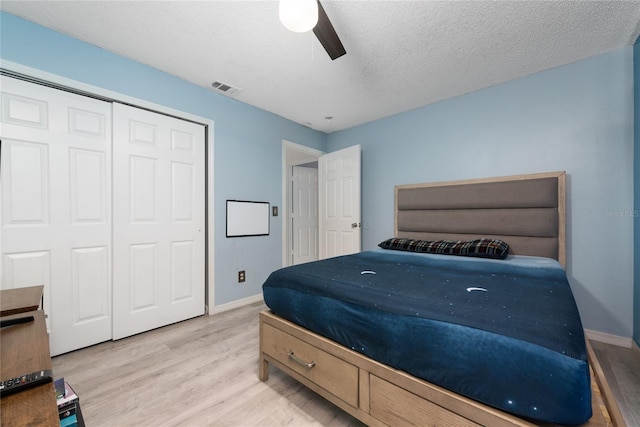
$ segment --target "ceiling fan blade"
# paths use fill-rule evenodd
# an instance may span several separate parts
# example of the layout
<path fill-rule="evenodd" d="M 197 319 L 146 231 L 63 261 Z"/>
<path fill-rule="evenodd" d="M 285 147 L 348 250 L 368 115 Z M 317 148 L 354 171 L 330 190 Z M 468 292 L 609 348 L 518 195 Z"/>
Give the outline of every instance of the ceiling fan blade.
<path fill-rule="evenodd" d="M 335 30 L 320 2 L 318 0 L 318 22 L 313 31 L 316 36 L 332 60 L 334 60 L 346 54 L 346 51 Z"/>

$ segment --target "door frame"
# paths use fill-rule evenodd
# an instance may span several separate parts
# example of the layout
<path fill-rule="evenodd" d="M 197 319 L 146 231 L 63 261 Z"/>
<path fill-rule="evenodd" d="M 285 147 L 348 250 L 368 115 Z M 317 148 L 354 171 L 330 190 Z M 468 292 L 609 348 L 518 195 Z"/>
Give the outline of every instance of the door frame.
<path fill-rule="evenodd" d="M 18 78 L 27 78 L 34 83 L 47 84 L 52 87 L 78 94 L 101 99 L 111 102 L 118 102 L 200 124 L 205 127 L 205 153 L 206 157 L 205 166 L 205 227 L 206 231 L 205 246 L 205 313 L 213 314 L 215 305 L 215 265 L 214 248 L 215 244 L 214 193 L 214 120 L 181 111 L 165 106 L 81 82 L 51 73 L 3 59 L 0 63 L 0 69 L 8 75 Z M 0 278 L 2 274 L 2 263 L 0 263 Z"/>
<path fill-rule="evenodd" d="M 317 161 L 319 157 L 327 153 L 322 151 L 286 140 L 282 140 L 282 208 L 281 210 L 283 219 L 282 232 L 282 267 L 290 266 L 290 261 L 289 254 L 291 250 L 290 242 L 293 231 L 288 220 L 291 201 L 291 186 L 289 176 L 289 167 L 297 165 Z"/>

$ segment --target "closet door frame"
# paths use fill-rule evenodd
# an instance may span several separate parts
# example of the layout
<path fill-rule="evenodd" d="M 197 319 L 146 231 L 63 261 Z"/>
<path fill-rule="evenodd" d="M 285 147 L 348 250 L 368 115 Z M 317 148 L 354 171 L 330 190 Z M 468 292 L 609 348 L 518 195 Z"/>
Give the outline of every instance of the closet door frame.
<path fill-rule="evenodd" d="M 215 264 L 214 245 L 215 241 L 214 194 L 214 121 L 210 119 L 164 106 L 98 87 L 10 61 L 2 60 L 0 64 L 0 68 L 5 74 L 18 78 L 27 78 L 36 83 L 48 83 L 59 89 L 65 89 L 78 94 L 93 97 L 107 101 L 122 103 L 204 125 L 205 129 L 205 151 L 206 155 L 205 168 L 205 189 L 206 193 L 205 212 L 205 225 L 206 229 L 205 248 L 205 313 L 211 315 L 217 312 L 215 308 Z M 2 266 L 0 262 L 0 278 L 2 274 Z"/>

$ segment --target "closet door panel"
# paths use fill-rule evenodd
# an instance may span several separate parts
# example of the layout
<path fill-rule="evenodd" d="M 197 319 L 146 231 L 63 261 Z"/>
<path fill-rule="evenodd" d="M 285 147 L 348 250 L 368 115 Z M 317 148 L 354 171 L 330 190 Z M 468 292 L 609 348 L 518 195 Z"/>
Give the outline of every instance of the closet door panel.
<path fill-rule="evenodd" d="M 129 262 L 128 266 L 129 274 L 129 305 L 128 310 L 132 313 L 143 311 L 159 309 L 159 290 L 158 277 L 156 273 L 158 266 L 158 244 L 131 244 L 129 250 Z M 115 305 L 119 306 L 122 301 L 118 301 Z"/>
<path fill-rule="evenodd" d="M 2 277 L 3 289 L 8 288 L 19 288 L 40 285 L 44 285 L 44 289 L 52 289 L 51 284 L 51 255 L 50 251 L 34 251 L 28 252 L 4 253 L 2 261 L 3 272 Z M 43 293 L 43 308 L 46 313 L 52 313 L 51 292 Z M 51 322 L 53 314 L 48 314 L 47 325 Z M 5 284 L 11 284 L 11 286 L 5 287 Z"/>
<path fill-rule="evenodd" d="M 205 267 L 204 262 L 204 206 L 205 199 L 204 126 L 119 104 L 114 104 L 114 187 L 114 324 L 113 334 L 116 339 L 204 314 Z"/>
<path fill-rule="evenodd" d="M 106 156 L 104 152 L 80 149 L 70 149 L 70 175 L 71 221 L 73 225 L 90 224 L 107 224 L 107 202 L 109 198 L 108 192 Z"/>
<path fill-rule="evenodd" d="M 130 224 L 143 223 L 156 224 L 158 220 L 157 210 L 158 198 L 156 187 L 158 170 L 158 159 L 147 157 L 131 155 L 129 158 L 129 192 Z"/>
<path fill-rule="evenodd" d="M 72 249 L 71 266 L 71 276 L 73 303 L 73 324 L 80 324 L 97 320 L 110 318 L 110 311 L 108 284 L 105 280 L 108 276 L 108 247 L 103 246 L 99 247 L 77 248 Z"/>
<path fill-rule="evenodd" d="M 79 136 L 80 138 L 89 137 L 97 138 L 97 140 L 104 140 L 106 135 L 106 127 L 108 124 L 105 120 L 105 116 L 92 111 L 77 109 L 79 108 L 69 108 L 69 134 Z"/>
<path fill-rule="evenodd" d="M 111 248 L 110 187 L 111 107 L 109 103 L 3 76 L 0 81 L 1 157 L 1 215 L 2 289 L 43 284 L 51 351 L 55 355 L 111 339 L 110 297 L 111 293 Z"/>
<path fill-rule="evenodd" d="M 177 162 L 171 162 L 171 221 L 174 223 L 191 223 L 194 219 L 194 199 L 196 196 L 194 192 L 195 169 L 193 165 Z"/>
<path fill-rule="evenodd" d="M 7 91 L 2 91 L 2 121 L 6 124 L 13 124 L 21 127 L 29 127 L 41 129 L 48 129 L 48 101 L 43 99 L 31 98 L 11 93 Z M 39 97 L 41 95 L 35 94 Z"/>
<path fill-rule="evenodd" d="M 196 249 L 193 241 L 177 242 L 171 242 L 171 269 L 170 267 L 171 279 L 170 285 L 171 287 L 170 302 L 175 303 L 192 298 L 197 293 L 197 289 L 192 288 L 198 284 L 193 279 L 194 275 L 195 261 L 194 252 Z"/>
<path fill-rule="evenodd" d="M 49 224 L 48 145 L 18 141 L 3 138 L 2 145 L 2 160 L 3 179 L 2 184 L 3 196 L 3 225 L 17 226 L 22 225 Z"/>

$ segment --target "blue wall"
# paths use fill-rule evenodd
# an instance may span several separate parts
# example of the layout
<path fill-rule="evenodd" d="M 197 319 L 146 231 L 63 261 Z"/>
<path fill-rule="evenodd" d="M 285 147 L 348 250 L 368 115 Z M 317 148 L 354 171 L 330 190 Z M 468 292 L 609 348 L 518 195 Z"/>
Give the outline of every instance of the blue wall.
<path fill-rule="evenodd" d="M 88 84 L 214 120 L 215 250 L 215 300 L 217 305 L 260 294 L 262 284 L 270 272 L 282 266 L 281 243 L 282 237 L 281 216 L 271 220 L 271 234 L 266 237 L 258 237 L 227 239 L 225 235 L 225 199 L 239 199 L 268 201 L 275 205 L 282 206 L 282 173 L 281 144 L 284 139 L 325 151 L 326 147 L 326 135 L 284 119 L 278 116 L 217 94 L 167 74 L 5 13 L 1 13 L 0 56 L 4 59 Z M 244 268 L 247 273 L 247 283 L 237 284 L 237 268 Z"/>
<path fill-rule="evenodd" d="M 215 121 L 215 206 L 216 304 L 222 304 L 259 294 L 262 281 L 273 270 L 281 265 L 281 216 L 272 221 L 268 238 L 225 239 L 225 200 L 229 198 L 265 200 L 281 206 L 281 141 L 285 139 L 328 152 L 355 144 L 362 144 L 363 186 L 363 249 L 369 249 L 393 234 L 393 186 L 397 184 L 564 170 L 568 172 L 568 272 L 586 328 L 631 338 L 634 324 L 638 342 L 638 279 L 634 280 L 634 260 L 639 260 L 638 227 L 633 241 L 634 183 L 634 144 L 633 47 L 624 49 L 384 119 L 327 136 L 261 110 L 211 92 L 151 68 L 1 12 L 1 58 L 10 61 L 204 117 Z M 247 270 L 247 284 L 238 286 L 235 277 L 239 266 Z M 635 176 L 635 210 L 639 205 L 639 176 Z M 638 143 L 636 139 L 635 162 L 640 164 Z"/>
<path fill-rule="evenodd" d="M 634 95 L 635 107 L 634 112 L 635 122 L 634 145 L 634 194 L 635 198 L 634 207 L 634 223 L 635 221 L 634 231 L 634 331 L 633 337 L 636 344 L 640 347 L 640 45 L 637 40 L 634 46 Z"/>
<path fill-rule="evenodd" d="M 362 197 L 363 249 L 373 248 L 381 241 L 393 235 L 393 186 L 400 184 L 566 170 L 568 175 L 568 274 L 586 328 L 624 337 L 632 337 L 633 315 L 633 218 L 628 214 L 633 208 L 633 49 L 629 47 L 573 64 L 537 74 L 329 135 L 327 148 L 331 151 L 355 144 L 362 145 Z"/>

